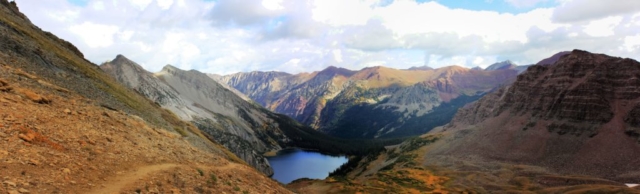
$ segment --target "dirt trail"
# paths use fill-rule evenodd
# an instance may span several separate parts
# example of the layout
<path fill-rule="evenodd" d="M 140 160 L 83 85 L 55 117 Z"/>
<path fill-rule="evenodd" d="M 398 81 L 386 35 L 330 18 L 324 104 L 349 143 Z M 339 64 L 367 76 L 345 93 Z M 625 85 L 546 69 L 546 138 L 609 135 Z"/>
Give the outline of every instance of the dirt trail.
<path fill-rule="evenodd" d="M 104 187 L 97 188 L 92 191 L 87 193 L 104 194 L 117 194 L 121 192 L 125 187 L 137 181 L 146 177 L 150 174 L 156 172 L 173 168 L 186 165 L 173 164 L 169 163 L 167 164 L 161 164 L 146 166 L 141 167 L 134 171 L 117 175 L 116 177 L 111 178 L 108 182 L 104 184 Z M 228 169 L 240 170 L 242 165 L 234 163 L 229 163 L 223 166 L 208 167 L 206 168 L 211 168 L 223 170 L 230 170 Z"/>
<path fill-rule="evenodd" d="M 159 171 L 165 170 L 179 166 L 180 165 L 174 164 L 160 164 L 156 165 L 146 166 L 136 169 L 138 170 L 132 172 L 126 173 L 119 175 L 115 178 L 113 178 L 105 184 L 105 186 L 94 190 L 87 193 L 104 194 L 115 194 L 120 193 L 120 191 L 128 185 L 140 179 L 145 177 L 151 173 Z"/>

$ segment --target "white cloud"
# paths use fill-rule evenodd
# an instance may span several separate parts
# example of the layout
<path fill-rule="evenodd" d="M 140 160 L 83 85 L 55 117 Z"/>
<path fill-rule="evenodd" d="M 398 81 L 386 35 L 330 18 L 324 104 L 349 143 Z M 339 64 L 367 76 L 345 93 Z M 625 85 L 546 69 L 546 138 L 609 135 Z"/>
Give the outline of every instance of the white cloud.
<path fill-rule="evenodd" d="M 141 10 L 145 9 L 153 0 L 133 0 L 129 2 L 138 9 Z"/>
<path fill-rule="evenodd" d="M 555 9 L 553 17 L 554 21 L 566 23 L 569 22 L 578 22 L 604 18 L 610 16 L 618 16 L 624 14 L 632 13 L 640 11 L 640 1 L 634 0 L 618 0 L 614 1 L 596 0 L 564 0 L 561 6 Z"/>
<path fill-rule="evenodd" d="M 93 8 L 96 10 L 103 10 L 105 9 L 104 2 L 100 1 L 97 1 L 93 2 Z"/>
<path fill-rule="evenodd" d="M 165 10 L 170 8 L 174 3 L 173 0 L 156 0 L 157 3 L 159 7 L 160 7 Z"/>
<path fill-rule="evenodd" d="M 266 8 L 270 10 L 280 10 L 285 8 L 281 5 L 283 1 L 281 0 L 263 0 L 262 3 L 262 5 Z"/>
<path fill-rule="evenodd" d="M 610 36 L 615 34 L 614 29 L 615 27 L 619 25 L 623 18 L 620 16 L 613 16 L 609 17 L 593 21 L 592 21 L 587 25 L 586 26 L 584 30 L 585 33 L 591 36 Z"/>
<path fill-rule="evenodd" d="M 320 70 L 330 65 L 354 69 L 382 65 L 398 68 L 426 65 L 434 67 L 453 65 L 485 67 L 497 61 L 511 60 L 519 64 L 530 64 L 563 50 L 580 49 L 625 57 L 640 57 L 640 14 L 633 1 L 624 6 L 608 4 L 604 5 L 594 0 L 559 0 L 561 5 L 556 8 L 539 8 L 517 14 L 448 8 L 435 1 L 420 3 L 414 1 L 346 0 L 220 0 L 215 2 L 198 0 L 114 0 L 90 1 L 85 8 L 62 1 L 23 0 L 18 2 L 20 8 L 36 25 L 74 43 L 89 60 L 98 63 L 112 59 L 119 53 L 127 56 L 151 71 L 159 71 L 166 63 L 185 69 L 196 69 L 206 72 L 226 74 L 241 71 L 284 71 L 292 73 Z M 508 0 L 514 6 L 529 6 L 545 0 Z M 593 11 L 594 7 L 603 9 Z"/>
<path fill-rule="evenodd" d="M 637 50 L 640 49 L 640 34 L 638 35 L 625 37 L 623 47 L 626 51 L 631 52 L 635 51 L 637 54 Z"/>
<path fill-rule="evenodd" d="M 337 49 L 333 50 L 332 52 L 334 56 L 334 60 L 338 63 L 339 63 L 343 62 L 342 55 L 341 51 Z"/>
<path fill-rule="evenodd" d="M 90 22 L 86 22 L 79 25 L 74 25 L 69 28 L 69 31 L 74 32 L 77 36 L 81 37 L 85 44 L 92 48 L 105 47 L 109 46 L 113 44 L 113 39 L 114 35 L 118 32 L 119 28 L 116 26 L 109 25 L 95 24 Z"/>
<path fill-rule="evenodd" d="M 318 1 L 313 1 L 314 9 L 311 10 L 313 14 L 313 19 L 317 21 L 326 23 L 330 25 L 336 26 L 355 25 L 362 25 L 366 24 L 368 20 L 372 17 L 373 13 L 370 6 L 375 2 L 368 1 L 350 0 L 322 0 Z"/>
<path fill-rule="evenodd" d="M 247 25 L 252 25 L 259 24 L 263 22 L 267 21 L 272 17 L 277 16 L 279 12 L 275 10 L 271 10 L 262 5 L 262 2 L 257 0 L 220 0 L 211 11 L 210 17 L 214 24 L 219 25 L 238 25 L 242 26 Z"/>

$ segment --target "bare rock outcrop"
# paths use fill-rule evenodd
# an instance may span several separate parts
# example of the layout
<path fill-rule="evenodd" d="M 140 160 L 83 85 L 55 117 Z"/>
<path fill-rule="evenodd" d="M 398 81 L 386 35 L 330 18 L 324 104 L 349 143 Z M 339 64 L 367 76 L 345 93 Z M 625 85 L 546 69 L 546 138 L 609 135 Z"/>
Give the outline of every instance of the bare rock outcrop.
<path fill-rule="evenodd" d="M 591 175 L 617 180 L 640 181 L 637 166 L 640 166 L 640 161 L 631 159 L 640 157 L 640 119 L 640 63 L 634 60 L 615 57 L 578 50 L 566 54 L 558 55 L 558 60 L 550 64 L 551 59 L 530 67 L 526 72 L 518 76 L 516 81 L 489 94 L 460 110 L 449 125 L 443 130 L 455 133 L 455 140 L 436 149 L 432 154 L 471 155 L 478 155 L 484 158 L 521 162 L 553 168 L 562 172 L 566 172 Z"/>

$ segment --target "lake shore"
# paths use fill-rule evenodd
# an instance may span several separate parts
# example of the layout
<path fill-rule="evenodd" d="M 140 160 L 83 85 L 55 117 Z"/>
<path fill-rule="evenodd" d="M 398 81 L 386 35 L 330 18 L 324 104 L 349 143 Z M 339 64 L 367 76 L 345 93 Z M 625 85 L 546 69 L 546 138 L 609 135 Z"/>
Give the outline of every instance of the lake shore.
<path fill-rule="evenodd" d="M 268 157 L 273 157 L 277 155 L 277 153 L 281 150 L 270 150 L 272 151 L 265 152 L 263 155 L 263 156 Z"/>

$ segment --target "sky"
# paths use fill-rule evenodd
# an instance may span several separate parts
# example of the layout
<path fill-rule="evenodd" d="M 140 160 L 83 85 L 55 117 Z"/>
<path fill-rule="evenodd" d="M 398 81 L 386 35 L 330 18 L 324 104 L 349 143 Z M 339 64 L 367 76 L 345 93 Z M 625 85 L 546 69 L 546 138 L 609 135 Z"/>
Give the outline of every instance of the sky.
<path fill-rule="evenodd" d="M 640 60 L 640 0 L 443 0 L 192 0 L 15 0 L 21 11 L 27 15 L 34 24 L 72 43 L 82 51 L 87 59 L 97 64 L 111 60 L 121 54 L 143 66 L 147 71 L 156 72 L 168 64 L 187 70 L 194 69 L 208 73 L 224 74 L 253 71 L 282 71 L 290 73 L 311 72 L 334 66 L 355 70 L 373 66 L 385 66 L 400 69 L 425 65 L 436 68 L 453 65 L 468 67 L 486 67 L 498 61 L 511 60 L 520 66 L 535 63 L 558 52 L 577 49 Z"/>

